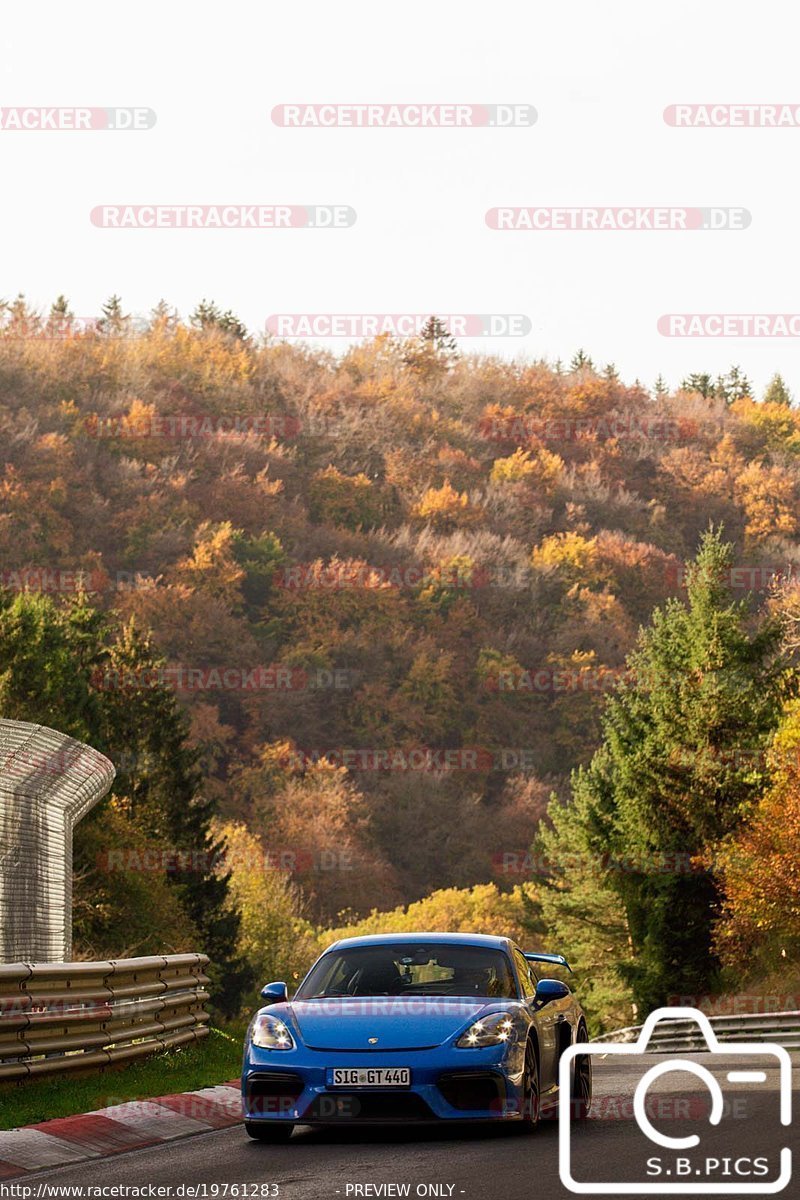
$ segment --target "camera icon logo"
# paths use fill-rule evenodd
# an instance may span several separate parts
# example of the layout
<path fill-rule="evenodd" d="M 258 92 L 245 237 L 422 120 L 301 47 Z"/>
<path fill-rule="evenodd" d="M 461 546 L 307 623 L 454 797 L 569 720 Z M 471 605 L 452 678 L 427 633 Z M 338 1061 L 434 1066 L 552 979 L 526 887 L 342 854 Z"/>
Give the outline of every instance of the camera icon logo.
<path fill-rule="evenodd" d="M 708 1093 L 707 1121 L 712 1130 L 723 1125 L 726 1112 L 726 1097 L 718 1079 L 746 1088 L 768 1082 L 765 1060 L 778 1071 L 778 1102 L 780 1126 L 791 1125 L 791 1057 L 784 1047 L 771 1043 L 726 1042 L 721 1045 L 707 1016 L 695 1008 L 663 1007 L 649 1014 L 635 1043 L 577 1043 L 567 1048 L 560 1057 L 559 1090 L 561 1096 L 569 1096 L 576 1059 L 583 1054 L 597 1057 L 647 1055 L 651 1037 L 660 1020 L 693 1020 L 699 1027 L 706 1042 L 710 1067 L 685 1057 L 666 1055 L 643 1073 L 634 1090 L 632 1112 L 639 1130 L 652 1145 L 668 1153 L 647 1157 L 642 1170 L 645 1177 L 635 1180 L 576 1180 L 571 1105 L 559 1105 L 559 1170 L 562 1184 L 573 1193 L 591 1195 L 741 1195 L 774 1194 L 783 1190 L 792 1178 L 792 1153 L 787 1145 L 767 1156 L 709 1156 L 697 1133 L 671 1137 L 655 1127 L 648 1111 L 648 1088 L 670 1072 L 688 1073 L 698 1078 Z M 740 1059 L 733 1069 L 729 1059 Z M 717 1075 L 709 1068 L 718 1067 Z"/>

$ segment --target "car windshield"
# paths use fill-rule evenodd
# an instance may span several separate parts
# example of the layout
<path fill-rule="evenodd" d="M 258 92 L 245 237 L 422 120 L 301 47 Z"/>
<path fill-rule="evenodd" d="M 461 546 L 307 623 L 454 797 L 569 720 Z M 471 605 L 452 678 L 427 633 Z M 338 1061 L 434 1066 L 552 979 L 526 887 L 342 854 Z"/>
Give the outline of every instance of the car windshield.
<path fill-rule="evenodd" d="M 502 998 L 516 997 L 517 993 L 508 958 L 501 950 L 477 946 L 448 944 L 430 945 L 394 943 L 382 945 L 347 948 L 325 954 L 316 964 L 297 992 L 295 999 L 302 1000 L 333 997 L 358 997 L 415 995 Z"/>

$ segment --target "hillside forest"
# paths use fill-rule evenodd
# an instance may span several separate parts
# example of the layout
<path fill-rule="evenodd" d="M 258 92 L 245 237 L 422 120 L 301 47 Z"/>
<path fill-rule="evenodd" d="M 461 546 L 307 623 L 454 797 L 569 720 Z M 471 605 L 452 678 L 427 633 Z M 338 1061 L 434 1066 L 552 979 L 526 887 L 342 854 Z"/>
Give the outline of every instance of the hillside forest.
<path fill-rule="evenodd" d="M 779 375 L 757 396 L 743 372 L 630 382 L 578 350 L 571 362 L 515 361 L 467 352 L 434 317 L 409 341 L 382 336 L 339 353 L 251 334 L 234 314 L 204 300 L 186 321 L 161 301 L 146 321 L 133 321 L 113 296 L 93 327 L 76 326 L 63 296 L 41 314 L 20 298 L 1 307 L 0 346 L 0 715 L 54 726 L 107 752 L 118 768 L 113 792 L 76 831 L 74 940 L 85 959 L 202 948 L 212 956 L 218 1010 L 236 1014 L 268 978 L 297 979 L 335 931 L 462 928 L 515 934 L 529 947 L 565 951 L 595 1027 L 615 1028 L 667 999 L 790 987 L 800 979 L 800 714 L 797 653 L 800 636 L 800 412 Z"/>

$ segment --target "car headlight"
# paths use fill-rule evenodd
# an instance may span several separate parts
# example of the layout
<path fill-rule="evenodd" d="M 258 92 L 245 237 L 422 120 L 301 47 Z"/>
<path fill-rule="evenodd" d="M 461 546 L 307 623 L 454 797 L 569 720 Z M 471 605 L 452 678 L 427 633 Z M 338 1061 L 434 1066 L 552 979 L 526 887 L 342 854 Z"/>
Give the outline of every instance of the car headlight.
<path fill-rule="evenodd" d="M 295 1048 L 295 1042 L 289 1029 L 283 1021 L 274 1015 L 266 1013 L 259 1014 L 254 1018 L 251 1028 L 250 1036 L 252 1044 L 258 1047 L 279 1050 L 289 1050 Z"/>
<path fill-rule="evenodd" d="M 507 1012 L 500 1012 L 491 1014 L 477 1021 L 463 1034 L 459 1037 L 455 1044 L 459 1048 L 480 1048 L 514 1041 L 515 1028 L 514 1017 Z"/>

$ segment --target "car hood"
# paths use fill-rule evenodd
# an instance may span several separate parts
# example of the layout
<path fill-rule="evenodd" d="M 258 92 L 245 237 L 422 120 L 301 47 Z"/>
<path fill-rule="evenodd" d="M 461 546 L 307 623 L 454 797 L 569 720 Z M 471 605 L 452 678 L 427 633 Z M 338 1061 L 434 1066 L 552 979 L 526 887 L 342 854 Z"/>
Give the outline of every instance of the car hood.
<path fill-rule="evenodd" d="M 380 1051 L 428 1048 L 438 1046 L 469 1025 L 483 1012 L 509 1006 L 482 999 L 426 997 L 386 998 L 386 997 L 298 1001 L 286 1006 L 286 1017 L 294 1020 L 304 1044 L 310 1048 L 349 1051 Z"/>

